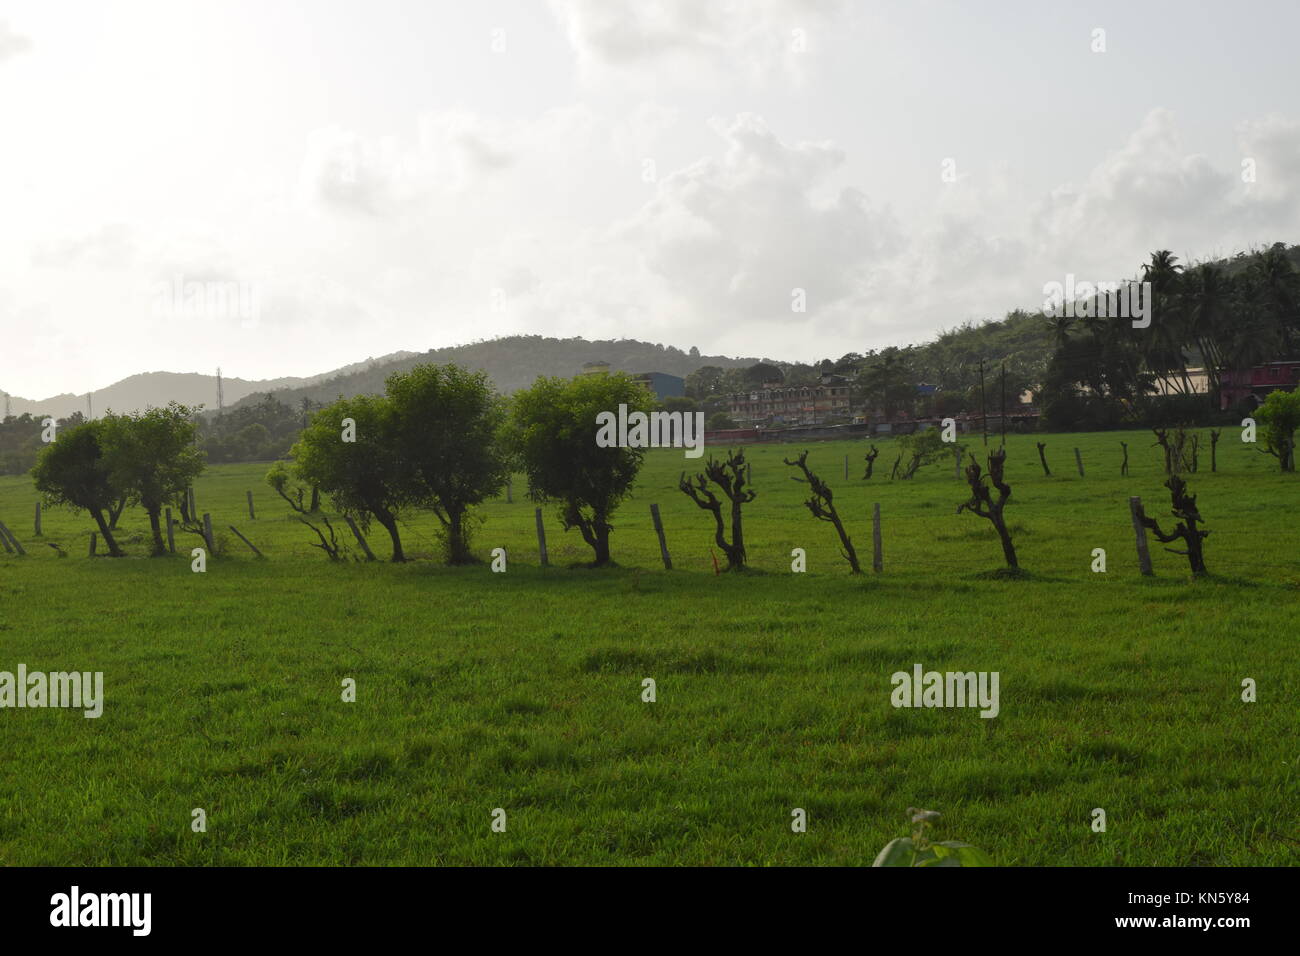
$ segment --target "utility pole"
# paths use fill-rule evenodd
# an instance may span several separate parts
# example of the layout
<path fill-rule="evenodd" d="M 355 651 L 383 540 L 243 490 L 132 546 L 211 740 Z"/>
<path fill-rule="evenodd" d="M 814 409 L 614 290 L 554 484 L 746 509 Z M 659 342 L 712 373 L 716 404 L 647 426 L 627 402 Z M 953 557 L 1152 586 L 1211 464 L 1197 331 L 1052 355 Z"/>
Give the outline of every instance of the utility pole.
<path fill-rule="evenodd" d="M 220 414 L 224 409 L 224 400 L 222 376 L 222 372 L 219 366 L 216 373 L 217 381 L 218 403 L 218 410 Z"/>
<path fill-rule="evenodd" d="M 86 397 L 87 401 L 87 418 L 88 420 L 93 418 L 93 413 L 92 392 L 88 392 Z"/>
<path fill-rule="evenodd" d="M 1005 447 L 1006 421 L 1007 412 L 1006 405 L 1006 370 L 1004 361 L 1001 367 L 1001 444 Z"/>

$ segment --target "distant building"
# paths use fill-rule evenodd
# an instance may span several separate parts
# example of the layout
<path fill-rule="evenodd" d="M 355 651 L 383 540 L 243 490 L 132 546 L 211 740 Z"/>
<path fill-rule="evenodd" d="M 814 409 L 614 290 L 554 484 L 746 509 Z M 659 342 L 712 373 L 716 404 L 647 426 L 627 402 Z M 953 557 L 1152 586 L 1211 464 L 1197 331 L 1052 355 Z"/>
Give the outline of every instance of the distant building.
<path fill-rule="evenodd" d="M 642 372 L 632 376 L 633 381 L 643 385 L 654 393 L 659 400 L 671 397 L 681 397 L 685 395 L 685 379 L 681 377 L 659 372 Z"/>
<path fill-rule="evenodd" d="M 1300 360 L 1266 362 L 1248 369 L 1226 370 L 1221 374 L 1220 391 L 1220 408 L 1226 410 L 1249 398 L 1253 398 L 1256 403 L 1262 403 L 1269 393 L 1276 390 L 1295 390 L 1300 383 Z"/>
<path fill-rule="evenodd" d="M 827 373 L 815 384 L 793 385 L 766 383 L 747 392 L 735 393 L 727 395 L 728 411 L 731 418 L 741 425 L 761 424 L 775 426 L 822 424 L 833 418 L 849 419 L 851 415 L 850 383 L 846 377 Z"/>

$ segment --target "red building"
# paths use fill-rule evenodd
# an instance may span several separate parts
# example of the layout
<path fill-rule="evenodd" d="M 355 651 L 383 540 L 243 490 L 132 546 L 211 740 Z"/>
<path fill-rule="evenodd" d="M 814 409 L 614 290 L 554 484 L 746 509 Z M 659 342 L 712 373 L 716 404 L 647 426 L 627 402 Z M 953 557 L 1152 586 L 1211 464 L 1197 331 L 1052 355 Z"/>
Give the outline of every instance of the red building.
<path fill-rule="evenodd" d="M 1280 389 L 1293 391 L 1300 382 L 1300 360 L 1273 362 L 1255 366 L 1249 369 L 1225 370 L 1221 377 L 1220 397 L 1221 409 L 1228 409 L 1253 395 L 1257 404 L 1262 402 L 1269 392 Z"/>

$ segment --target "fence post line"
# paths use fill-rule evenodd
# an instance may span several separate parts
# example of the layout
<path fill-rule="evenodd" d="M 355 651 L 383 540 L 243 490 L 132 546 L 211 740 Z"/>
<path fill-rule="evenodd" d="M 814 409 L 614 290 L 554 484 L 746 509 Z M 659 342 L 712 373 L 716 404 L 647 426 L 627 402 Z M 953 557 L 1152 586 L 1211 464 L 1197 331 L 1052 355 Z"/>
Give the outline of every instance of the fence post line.
<path fill-rule="evenodd" d="M 955 477 L 957 480 L 961 480 L 962 474 L 962 469 L 963 451 L 960 447 L 955 449 Z"/>
<path fill-rule="evenodd" d="M 350 515 L 344 514 L 344 520 L 352 531 L 361 548 L 366 555 L 368 560 L 375 561 L 375 557 L 368 544 L 353 519 Z"/>
<path fill-rule="evenodd" d="M 203 522 L 204 536 L 208 549 L 209 555 L 215 555 L 216 552 L 210 513 L 203 514 Z"/>
<path fill-rule="evenodd" d="M 196 506 L 196 501 L 192 484 L 190 485 L 187 491 L 189 511 L 192 519 L 197 519 L 198 516 Z"/>
<path fill-rule="evenodd" d="M 93 531 L 90 535 L 88 557 L 92 558 L 96 556 L 97 544 L 97 534 Z"/>
<path fill-rule="evenodd" d="M 672 570 L 672 565 L 670 555 L 666 543 L 666 539 L 658 504 L 652 503 L 650 506 L 650 511 L 655 530 L 657 534 L 661 551 L 662 559 L 666 570 Z"/>
<path fill-rule="evenodd" d="M 250 520 L 256 520 L 252 490 L 246 491 L 248 509 Z"/>
<path fill-rule="evenodd" d="M 880 504 L 876 502 L 873 506 L 873 571 L 880 572 L 883 568 Z"/>
<path fill-rule="evenodd" d="M 513 502 L 512 493 L 512 481 L 510 477 L 507 477 L 506 482 L 506 502 L 509 504 Z"/>
<path fill-rule="evenodd" d="M 1145 527 L 1142 522 L 1143 512 L 1140 496 L 1130 496 L 1130 502 L 1131 516 L 1135 532 L 1136 546 L 1142 575 L 1153 575 L 1153 570 L 1149 550 Z"/>
<path fill-rule="evenodd" d="M 165 517 L 167 533 L 168 549 L 171 554 L 175 554 L 174 525 L 171 507 L 165 510 Z"/>
<path fill-rule="evenodd" d="M 35 506 L 35 519 L 34 523 L 35 537 L 42 537 L 42 514 L 41 503 L 38 501 Z"/>
<path fill-rule="evenodd" d="M 535 518 L 541 566 L 545 567 L 549 565 L 543 518 L 541 507 L 535 508 Z"/>
<path fill-rule="evenodd" d="M 1082 462 L 1080 450 L 1076 447 L 1074 450 L 1079 475 L 1082 477 L 1085 475 L 1083 462 Z"/>

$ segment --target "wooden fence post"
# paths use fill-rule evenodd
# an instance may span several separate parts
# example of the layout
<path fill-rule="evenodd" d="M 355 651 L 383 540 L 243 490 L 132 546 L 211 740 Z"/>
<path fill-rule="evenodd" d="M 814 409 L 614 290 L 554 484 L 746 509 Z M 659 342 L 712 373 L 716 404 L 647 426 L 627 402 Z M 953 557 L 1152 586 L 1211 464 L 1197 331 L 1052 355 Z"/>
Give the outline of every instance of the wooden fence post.
<path fill-rule="evenodd" d="M 1130 496 L 1131 515 L 1136 537 L 1136 545 L 1142 575 L 1153 575 L 1153 570 L 1148 545 L 1145 526 L 1142 521 L 1144 514 L 1139 496 Z"/>
<path fill-rule="evenodd" d="M 880 505 L 877 503 L 873 505 L 873 571 L 878 572 L 882 571 L 883 566 L 882 555 L 882 541 L 881 528 Z"/>
<path fill-rule="evenodd" d="M 506 500 L 508 504 L 513 503 L 512 492 L 512 482 L 510 477 L 507 477 L 506 482 Z"/>
<path fill-rule="evenodd" d="M 1074 450 L 1079 475 L 1082 477 L 1085 475 L 1083 463 L 1082 462 L 1080 450 L 1076 447 Z"/>
<path fill-rule="evenodd" d="M 92 558 L 96 556 L 97 544 L 97 534 L 93 531 L 90 535 L 88 557 Z"/>
<path fill-rule="evenodd" d="M 174 523 L 171 508 L 165 509 L 165 517 L 167 533 L 168 549 L 171 554 L 175 554 Z"/>
<path fill-rule="evenodd" d="M 253 551 L 257 557 L 262 558 L 264 556 L 256 546 L 243 535 L 238 530 L 235 526 L 231 525 L 229 527 L 231 531 Z"/>
<path fill-rule="evenodd" d="M 210 513 L 203 514 L 203 524 L 204 536 L 208 549 L 209 555 L 215 555 L 216 552 Z"/>
<path fill-rule="evenodd" d="M 960 448 L 955 448 L 955 476 L 959 481 L 962 476 L 962 468 L 963 450 Z"/>
<path fill-rule="evenodd" d="M 848 481 L 849 475 L 849 456 L 846 454 L 844 457 L 844 479 Z"/>
<path fill-rule="evenodd" d="M 666 543 L 666 539 L 664 529 L 662 523 L 658 504 L 650 504 L 650 511 L 655 530 L 657 534 L 661 551 L 662 559 L 666 570 L 672 570 L 672 565 L 670 555 Z M 846 458 L 846 468 L 847 466 L 847 456 Z"/>
<path fill-rule="evenodd" d="M 367 560 L 374 561 L 375 557 L 369 546 L 352 517 L 346 513 L 343 518 L 353 533 L 360 546 L 366 555 Z"/>
<path fill-rule="evenodd" d="M 246 491 L 248 509 L 250 520 L 256 520 L 254 506 L 252 490 Z"/>
<path fill-rule="evenodd" d="M 6 553 L 15 553 L 6 535 L 2 532 L 0 532 L 0 546 L 4 547 Z"/>
<path fill-rule="evenodd" d="M 41 503 L 37 502 L 35 506 L 35 517 L 34 528 L 36 537 L 42 537 L 42 516 Z"/>
<path fill-rule="evenodd" d="M 187 490 L 189 512 L 192 519 L 197 519 L 198 515 L 196 508 L 195 497 L 192 484 Z"/>
<path fill-rule="evenodd" d="M 547 550 L 542 510 L 539 506 L 535 511 L 536 530 L 538 541 L 541 566 L 548 566 L 548 554 Z"/>

